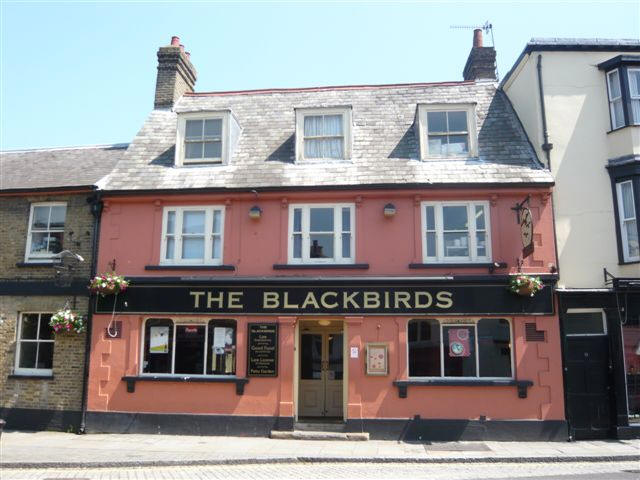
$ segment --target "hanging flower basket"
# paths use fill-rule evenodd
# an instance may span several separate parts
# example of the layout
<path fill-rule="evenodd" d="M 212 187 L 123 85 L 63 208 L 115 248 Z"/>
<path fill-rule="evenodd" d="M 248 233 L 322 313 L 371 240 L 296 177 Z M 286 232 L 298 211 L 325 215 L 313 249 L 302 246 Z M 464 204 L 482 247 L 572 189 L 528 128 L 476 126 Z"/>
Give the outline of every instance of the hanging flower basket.
<path fill-rule="evenodd" d="M 125 291 L 129 285 L 129 282 L 122 276 L 117 275 L 114 271 L 111 273 L 107 273 L 95 276 L 90 282 L 89 289 L 94 293 L 96 293 L 104 297 L 108 295 L 117 294 Z"/>
<path fill-rule="evenodd" d="M 513 293 L 522 296 L 532 297 L 544 287 L 543 283 L 540 279 L 540 277 L 533 277 L 528 275 L 520 274 L 511 277 L 510 281 L 509 290 Z"/>
<path fill-rule="evenodd" d="M 70 332 L 81 333 L 86 330 L 86 325 L 83 317 L 75 313 L 69 308 L 64 308 L 51 317 L 49 324 L 53 329 L 55 333 L 61 333 Z"/>

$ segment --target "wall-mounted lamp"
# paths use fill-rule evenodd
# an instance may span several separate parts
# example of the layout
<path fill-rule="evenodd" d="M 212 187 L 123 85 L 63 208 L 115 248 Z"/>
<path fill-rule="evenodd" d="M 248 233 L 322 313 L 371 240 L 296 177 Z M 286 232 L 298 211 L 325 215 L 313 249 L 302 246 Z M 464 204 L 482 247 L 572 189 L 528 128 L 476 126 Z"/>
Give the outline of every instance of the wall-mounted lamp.
<path fill-rule="evenodd" d="M 332 323 L 331 322 L 330 320 L 322 319 L 318 321 L 318 324 L 321 326 L 328 326 Z"/>
<path fill-rule="evenodd" d="M 259 206 L 255 205 L 249 209 L 249 217 L 254 220 L 257 220 L 261 218 L 262 212 L 262 211 Z"/>
<path fill-rule="evenodd" d="M 384 206 L 383 212 L 385 217 L 393 217 L 396 213 L 396 206 L 391 203 L 389 203 Z"/>

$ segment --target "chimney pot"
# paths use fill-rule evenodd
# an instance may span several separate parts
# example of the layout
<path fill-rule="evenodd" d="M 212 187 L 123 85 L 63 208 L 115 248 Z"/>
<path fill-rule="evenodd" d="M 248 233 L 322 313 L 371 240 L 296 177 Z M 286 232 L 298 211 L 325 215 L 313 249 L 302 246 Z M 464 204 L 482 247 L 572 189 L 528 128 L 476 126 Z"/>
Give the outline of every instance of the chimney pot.
<path fill-rule="evenodd" d="M 190 58 L 190 52 L 185 52 L 185 56 L 186 55 L 189 60 Z"/>
<path fill-rule="evenodd" d="M 180 38 L 177 36 L 172 36 L 170 45 L 173 46 L 178 46 L 180 43 Z"/>
<path fill-rule="evenodd" d="M 483 45 L 483 40 L 482 29 L 474 29 L 473 34 L 473 47 L 482 47 Z"/>

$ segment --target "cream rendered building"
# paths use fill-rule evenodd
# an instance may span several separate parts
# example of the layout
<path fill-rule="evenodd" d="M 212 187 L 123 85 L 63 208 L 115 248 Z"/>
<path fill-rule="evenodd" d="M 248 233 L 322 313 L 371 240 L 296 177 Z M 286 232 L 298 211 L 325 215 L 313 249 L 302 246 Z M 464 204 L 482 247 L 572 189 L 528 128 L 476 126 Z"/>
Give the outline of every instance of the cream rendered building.
<path fill-rule="evenodd" d="M 573 437 L 630 436 L 639 433 L 640 395 L 640 252 L 638 244 L 640 221 L 640 40 L 560 39 L 532 39 L 500 85 L 514 106 L 541 161 L 551 170 L 556 182 L 553 196 L 559 275 L 558 300 L 563 338 L 566 412 Z"/>

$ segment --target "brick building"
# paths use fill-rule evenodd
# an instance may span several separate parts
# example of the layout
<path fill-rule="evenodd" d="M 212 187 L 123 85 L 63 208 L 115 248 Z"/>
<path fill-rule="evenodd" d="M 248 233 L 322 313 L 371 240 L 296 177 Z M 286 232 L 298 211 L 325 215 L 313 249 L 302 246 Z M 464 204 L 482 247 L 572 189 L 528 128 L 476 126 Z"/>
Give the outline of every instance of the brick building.
<path fill-rule="evenodd" d="M 97 218 L 93 213 L 99 214 L 99 199 L 96 193 L 96 183 L 111 170 L 127 145 L 31 150 L 4 152 L 0 154 L 0 291 L 0 418 L 5 419 L 9 428 L 24 428 L 79 429 L 81 417 L 85 364 L 86 334 L 53 334 L 48 324 L 51 315 L 67 304 L 76 312 L 87 317 L 89 313 L 87 286 L 93 266 L 93 253 Z M 70 251 L 85 259 L 74 267 L 68 279 L 55 279 L 54 264 L 61 264 L 56 255 L 63 251 Z"/>

